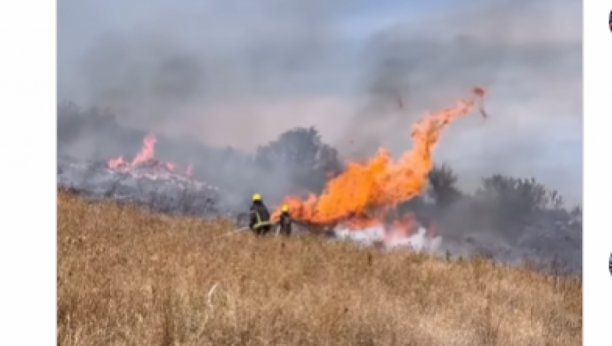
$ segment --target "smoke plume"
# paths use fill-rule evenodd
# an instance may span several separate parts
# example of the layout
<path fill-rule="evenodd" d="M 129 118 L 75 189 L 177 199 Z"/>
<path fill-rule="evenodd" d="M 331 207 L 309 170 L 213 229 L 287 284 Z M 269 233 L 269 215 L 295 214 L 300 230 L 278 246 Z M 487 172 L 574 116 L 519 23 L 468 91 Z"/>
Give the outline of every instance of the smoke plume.
<path fill-rule="evenodd" d="M 457 5 L 406 6 L 396 2 L 380 2 L 380 8 L 365 7 L 361 2 L 337 1 L 226 0 L 222 1 L 125 1 L 81 2 L 67 0 L 59 2 L 58 54 L 59 98 L 113 112 L 122 128 L 66 126 L 58 136 L 61 151 L 86 158 L 108 158 L 137 151 L 144 135 L 150 132 L 174 137 L 175 143 L 158 143 L 159 154 L 184 163 L 197 162 L 218 180 L 223 179 L 246 190 L 270 189 L 291 183 L 278 171 L 263 188 L 256 172 L 245 172 L 249 160 L 229 151 L 206 149 L 221 145 L 250 152 L 293 127 L 315 125 L 325 141 L 340 149 L 343 156 L 363 158 L 383 144 L 397 155 L 409 148 L 409 128 L 422 113 L 449 106 L 475 85 L 490 89 L 487 108 L 492 117 L 486 124 L 476 118 L 458 123 L 443 137 L 435 157 L 450 163 L 458 172 L 464 186 L 473 187 L 482 175 L 497 172 L 534 176 L 563 192 L 569 200 L 581 200 L 581 56 L 581 4 L 565 0 L 483 2 L 474 1 Z"/>
<path fill-rule="evenodd" d="M 365 67 L 364 84 L 367 95 L 344 134 L 343 141 L 357 157 L 371 156 L 374 149 L 383 145 L 398 154 L 406 149 L 410 126 L 424 112 L 437 110 L 456 100 L 472 86 L 482 86 L 490 91 L 486 109 L 491 116 L 486 124 L 474 119 L 458 123 L 444 136 L 436 154 L 437 159 L 449 162 L 459 173 L 466 188 L 474 187 L 481 176 L 498 172 L 509 174 L 535 177 L 562 191 L 575 202 L 581 199 L 582 86 L 581 67 L 582 61 L 581 4 L 567 1 L 520 1 L 484 2 L 472 1 L 459 8 L 443 9 L 423 18 L 398 22 L 373 35 L 364 54 Z"/>

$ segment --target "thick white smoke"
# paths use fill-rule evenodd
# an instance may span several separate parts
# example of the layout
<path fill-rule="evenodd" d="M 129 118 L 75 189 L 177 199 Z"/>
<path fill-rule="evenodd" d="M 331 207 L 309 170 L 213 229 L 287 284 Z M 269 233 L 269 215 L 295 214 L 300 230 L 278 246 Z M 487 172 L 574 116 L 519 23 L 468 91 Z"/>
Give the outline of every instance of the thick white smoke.
<path fill-rule="evenodd" d="M 338 229 L 334 231 L 338 238 L 353 241 L 361 245 L 371 246 L 377 244 L 381 244 L 388 249 L 410 249 L 419 252 L 437 252 L 440 247 L 442 241 L 442 237 L 438 235 L 432 237 L 427 234 L 427 230 L 423 227 L 419 227 L 416 233 L 409 236 L 405 236 L 400 232 L 392 230 L 387 231 L 382 227 L 373 227 L 357 231 L 346 229 Z"/>

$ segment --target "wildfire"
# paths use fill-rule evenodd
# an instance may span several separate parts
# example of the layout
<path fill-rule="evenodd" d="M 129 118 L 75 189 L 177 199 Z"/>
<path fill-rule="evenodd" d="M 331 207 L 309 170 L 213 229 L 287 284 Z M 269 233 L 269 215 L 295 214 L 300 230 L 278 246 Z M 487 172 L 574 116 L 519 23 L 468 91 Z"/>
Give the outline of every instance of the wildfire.
<path fill-rule="evenodd" d="M 469 97 L 459 102 L 454 106 L 432 114 L 425 114 L 412 128 L 411 135 L 413 146 L 412 150 L 405 153 L 395 161 L 386 149 L 380 149 L 376 156 L 363 163 L 349 163 L 346 170 L 340 175 L 328 181 L 324 191 L 319 197 L 312 194 L 305 200 L 295 197 L 287 197 L 283 203 L 290 206 L 293 218 L 307 223 L 327 227 L 338 227 L 354 230 L 360 230 L 375 227 L 382 227 L 393 230 L 401 236 L 407 236 L 413 233 L 417 226 L 411 215 L 403 216 L 396 215 L 396 206 L 421 194 L 426 186 L 427 177 L 433 166 L 432 152 L 440 137 L 441 133 L 453 120 L 467 115 L 478 106 L 483 118 L 487 117 L 481 105 L 486 93 L 484 89 L 475 88 Z M 279 210 L 272 215 L 275 220 L 278 216 Z"/>
<path fill-rule="evenodd" d="M 158 173 L 173 173 L 189 177 L 193 177 L 193 170 L 191 165 L 185 170 L 180 169 L 177 165 L 167 162 L 162 162 L 155 159 L 155 146 L 157 139 L 155 135 L 151 134 L 144 138 L 142 147 L 140 151 L 131 162 L 125 160 L 122 156 L 108 161 L 108 167 L 113 170 L 124 172 L 136 171 L 145 169 L 149 172 Z"/>

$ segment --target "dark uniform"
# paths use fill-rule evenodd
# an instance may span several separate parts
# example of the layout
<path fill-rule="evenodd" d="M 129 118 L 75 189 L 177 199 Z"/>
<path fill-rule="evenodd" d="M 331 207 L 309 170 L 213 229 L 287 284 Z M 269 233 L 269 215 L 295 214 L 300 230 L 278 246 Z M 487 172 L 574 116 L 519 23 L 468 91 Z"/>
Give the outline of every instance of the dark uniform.
<path fill-rule="evenodd" d="M 279 223 L 280 233 L 286 236 L 290 236 L 292 232 L 292 219 L 289 213 L 288 205 L 284 205 L 282 208 L 282 212 L 280 216 Z"/>
<path fill-rule="evenodd" d="M 250 220 L 249 227 L 255 234 L 259 236 L 267 234 L 271 229 L 272 225 L 270 221 L 270 213 L 268 209 L 264 204 L 259 194 L 255 194 L 253 197 L 253 202 L 250 209 Z"/>

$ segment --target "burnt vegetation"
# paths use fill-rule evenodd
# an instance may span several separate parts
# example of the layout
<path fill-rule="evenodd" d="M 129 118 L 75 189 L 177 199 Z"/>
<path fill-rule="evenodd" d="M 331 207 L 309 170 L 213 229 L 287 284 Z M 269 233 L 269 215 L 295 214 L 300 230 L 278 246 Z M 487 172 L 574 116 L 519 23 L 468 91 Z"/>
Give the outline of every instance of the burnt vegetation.
<path fill-rule="evenodd" d="M 198 142 L 159 137 L 160 144 L 157 151 L 161 159 L 173 160 L 185 165 L 193 163 L 196 178 L 217 186 L 242 193 L 247 197 L 254 192 L 265 193 L 269 200 L 279 200 L 289 194 L 321 193 L 327 180 L 342 172 L 343 166 L 336 149 L 323 142 L 316 128 L 294 128 L 283 133 L 276 139 L 257 148 L 254 155 L 248 155 L 231 148 L 215 149 Z M 516 239 L 527 230 L 540 223 L 542 218 L 553 218 L 555 223 L 581 231 L 582 207 L 578 205 L 567 206 L 559 192 L 548 188 L 533 177 L 511 177 L 500 173 L 482 178 L 480 186 L 473 192 L 462 191 L 458 186 L 459 177 L 447 163 L 435 165 L 428 177 L 429 186 L 421 197 L 408 201 L 399 206 L 400 211 L 412 211 L 425 220 L 433 218 L 452 221 L 454 230 L 480 228 L 495 229 L 504 234 L 510 239 Z M 94 108 L 84 109 L 71 102 L 63 102 L 58 105 L 58 149 L 60 153 L 80 139 L 90 140 L 95 148 L 108 148 L 107 143 L 114 143 L 122 148 L 131 148 L 134 152 L 140 147 L 140 142 L 147 132 L 128 128 L 120 124 L 119 118 L 110 111 Z M 104 159 L 123 154 L 112 147 L 106 153 L 99 149 L 92 155 Z M 461 220 L 457 221 L 459 211 L 462 215 Z"/>

